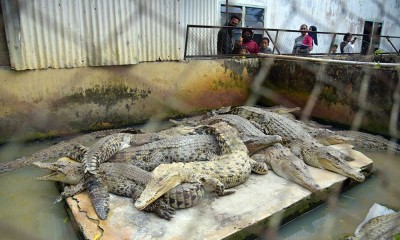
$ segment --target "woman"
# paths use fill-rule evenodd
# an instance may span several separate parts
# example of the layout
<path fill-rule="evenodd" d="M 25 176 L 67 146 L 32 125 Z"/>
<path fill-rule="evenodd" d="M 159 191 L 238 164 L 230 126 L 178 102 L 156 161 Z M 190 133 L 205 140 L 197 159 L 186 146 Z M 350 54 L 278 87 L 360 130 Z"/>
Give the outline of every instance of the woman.
<path fill-rule="evenodd" d="M 253 31 L 250 29 L 243 29 L 242 34 L 243 42 L 243 46 L 245 46 L 247 50 L 250 54 L 255 54 L 259 53 L 259 47 L 257 43 L 253 40 L 252 41 L 253 35 Z"/>
<path fill-rule="evenodd" d="M 309 53 L 313 50 L 313 48 L 314 42 L 317 46 L 318 44 L 317 36 L 316 32 L 317 28 L 314 26 L 310 26 L 308 34 L 307 32 L 298 50 L 298 53 L 304 53 L 302 54 Z"/>

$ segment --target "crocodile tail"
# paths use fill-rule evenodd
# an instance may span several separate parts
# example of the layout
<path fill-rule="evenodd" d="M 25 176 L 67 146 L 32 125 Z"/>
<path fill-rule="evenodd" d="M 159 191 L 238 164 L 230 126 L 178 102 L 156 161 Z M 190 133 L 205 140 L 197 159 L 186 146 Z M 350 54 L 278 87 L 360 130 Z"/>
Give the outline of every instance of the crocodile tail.
<path fill-rule="evenodd" d="M 168 192 L 163 195 L 163 197 L 164 201 L 174 208 L 176 209 L 180 209 L 192 207 L 196 205 L 202 199 L 204 195 L 204 191 L 201 185 L 202 184 L 190 183 L 184 183 L 175 187 Z"/>
<path fill-rule="evenodd" d="M 87 172 L 84 176 L 85 184 L 89 194 L 91 201 L 96 212 L 100 219 L 104 220 L 107 219 L 108 214 L 109 210 L 108 202 L 109 200 L 109 196 L 107 188 L 104 186 L 98 176 Z"/>

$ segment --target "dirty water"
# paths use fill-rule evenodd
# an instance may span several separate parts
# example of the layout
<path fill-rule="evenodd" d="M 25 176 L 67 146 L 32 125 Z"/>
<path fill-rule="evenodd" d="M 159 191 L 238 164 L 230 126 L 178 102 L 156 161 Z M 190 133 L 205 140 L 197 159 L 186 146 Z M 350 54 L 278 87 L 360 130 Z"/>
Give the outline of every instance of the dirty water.
<path fill-rule="evenodd" d="M 78 238 L 73 228 L 70 220 L 64 208 L 63 202 L 56 204 L 52 204 L 58 194 L 58 190 L 53 182 L 37 181 L 36 178 L 50 172 L 32 167 L 28 167 L 11 172 L 0 174 L 0 224 L 1 240 L 8 240 L 29 239 L 33 240 L 62 239 L 77 240 Z M 5 162 L 21 156 L 25 156 L 51 145 L 55 141 L 44 142 L 20 145 L 14 144 L 15 145 L 8 144 L 0 148 L 0 161 Z"/>
<path fill-rule="evenodd" d="M 284 240 L 295 239 L 338 239 L 353 232 L 366 215 L 371 206 L 376 203 L 400 210 L 400 185 L 396 184 L 400 178 L 400 157 L 389 154 L 363 151 L 368 157 L 374 160 L 374 165 L 380 169 L 380 173 L 373 176 L 361 184 L 341 194 L 338 199 L 334 199 L 301 216 L 279 228 L 275 238 L 267 238 Z M 0 231 L 2 235 L 1 239 L 78 239 L 62 203 L 54 205 L 52 203 L 58 194 L 55 184 L 51 182 L 35 181 L 36 177 L 46 174 L 49 171 L 28 167 L 13 172 L 0 174 Z M 7 145 L 0 148 L 0 161 L 9 161 L 20 156 L 24 156 L 51 145 L 56 141 L 48 141 L 23 145 Z M 258 240 L 267 239 L 259 236 Z"/>
<path fill-rule="evenodd" d="M 364 182 L 340 194 L 338 198 L 329 201 L 279 228 L 276 239 L 285 240 L 290 240 L 294 239 L 298 240 L 337 239 L 341 239 L 353 233 L 357 227 L 364 219 L 372 205 L 375 203 L 400 211 L 400 187 L 399 183 L 400 175 L 400 156 L 385 153 L 375 152 L 367 152 L 364 150 L 360 150 L 366 155 L 374 161 L 374 166 L 380 170 Z M 262 240 L 267 238 L 258 238 L 258 240 Z"/>

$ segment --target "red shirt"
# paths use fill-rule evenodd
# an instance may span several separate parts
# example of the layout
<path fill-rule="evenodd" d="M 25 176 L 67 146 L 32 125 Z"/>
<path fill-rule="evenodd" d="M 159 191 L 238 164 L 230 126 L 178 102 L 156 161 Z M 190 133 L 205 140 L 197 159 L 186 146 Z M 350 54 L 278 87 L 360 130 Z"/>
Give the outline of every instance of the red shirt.
<path fill-rule="evenodd" d="M 302 45 L 308 46 L 311 50 L 313 46 L 313 38 L 307 34 L 304 38 L 302 42 Z"/>
<path fill-rule="evenodd" d="M 250 42 L 244 43 L 243 41 L 243 44 L 246 48 L 249 53 L 251 54 L 255 54 L 259 53 L 259 47 L 257 43 L 253 40 L 248 41 Z"/>

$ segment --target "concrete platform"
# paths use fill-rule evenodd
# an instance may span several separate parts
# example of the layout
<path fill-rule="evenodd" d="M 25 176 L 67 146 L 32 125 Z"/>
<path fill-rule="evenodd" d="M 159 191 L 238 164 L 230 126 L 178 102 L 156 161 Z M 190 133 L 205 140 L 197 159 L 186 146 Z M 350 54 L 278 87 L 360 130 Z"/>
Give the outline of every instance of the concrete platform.
<path fill-rule="evenodd" d="M 249 236 L 263 235 L 268 227 L 275 227 L 311 209 L 328 197 L 330 193 L 340 191 L 343 187 L 347 188 L 355 184 L 347 178 L 329 171 L 309 167 L 311 172 L 318 184 L 325 189 L 321 194 L 312 194 L 307 190 L 298 185 L 278 176 L 272 170 L 266 175 L 258 175 L 252 174 L 247 182 L 237 187 L 234 194 L 218 198 L 211 194 L 198 205 L 192 208 L 176 211 L 175 217 L 169 221 L 159 218 L 154 214 L 136 210 L 131 199 L 118 196 L 111 194 L 110 201 L 110 211 L 107 221 L 99 220 L 93 209 L 89 198 L 86 192 L 67 199 L 67 207 L 80 232 L 85 239 L 221 239 L 225 238 L 232 239 L 243 239 Z M 349 162 L 351 166 L 364 172 L 367 176 L 372 168 L 372 161 L 360 152 L 350 149 L 345 145 L 335 145 L 336 148 L 346 149 L 352 153 L 357 161 Z"/>

